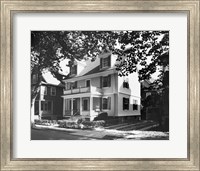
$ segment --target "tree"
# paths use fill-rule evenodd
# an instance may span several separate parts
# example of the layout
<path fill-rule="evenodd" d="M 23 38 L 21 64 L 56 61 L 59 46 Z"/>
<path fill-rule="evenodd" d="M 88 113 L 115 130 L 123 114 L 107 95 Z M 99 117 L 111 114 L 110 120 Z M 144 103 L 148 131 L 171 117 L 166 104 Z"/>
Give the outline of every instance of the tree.
<path fill-rule="evenodd" d="M 169 66 L 169 61 L 168 57 L 169 53 L 169 31 L 31 31 L 31 75 L 35 74 L 42 75 L 43 70 L 49 70 L 57 79 L 62 80 L 63 76 L 61 73 L 62 69 L 59 64 L 59 62 L 67 58 L 71 61 L 68 66 L 72 65 L 75 59 L 79 60 L 90 57 L 94 61 L 99 54 L 106 51 L 110 51 L 118 56 L 117 61 L 116 68 L 119 72 L 119 76 L 123 76 L 138 71 L 139 75 L 139 80 L 149 79 L 153 73 L 160 69 L 160 74 L 157 82 L 163 85 L 164 71 L 163 69 Z M 31 103 L 32 105 L 38 92 L 38 87 L 40 83 L 39 81 L 37 85 L 36 83 L 32 88 Z"/>

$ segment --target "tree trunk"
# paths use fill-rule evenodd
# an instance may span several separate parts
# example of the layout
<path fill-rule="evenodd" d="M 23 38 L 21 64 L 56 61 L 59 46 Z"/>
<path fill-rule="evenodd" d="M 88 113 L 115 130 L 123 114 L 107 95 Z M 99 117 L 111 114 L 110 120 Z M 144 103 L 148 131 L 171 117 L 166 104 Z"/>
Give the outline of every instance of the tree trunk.
<path fill-rule="evenodd" d="M 35 123 L 34 122 L 34 118 L 35 110 L 35 100 L 37 98 L 34 98 L 33 100 L 32 98 L 31 105 L 31 124 Z"/>
<path fill-rule="evenodd" d="M 36 99 L 39 94 L 40 91 L 38 90 L 40 89 L 39 86 L 40 85 L 34 85 L 36 86 L 32 87 L 31 100 L 31 124 L 35 123 L 34 122 L 35 112 L 35 103 Z"/>

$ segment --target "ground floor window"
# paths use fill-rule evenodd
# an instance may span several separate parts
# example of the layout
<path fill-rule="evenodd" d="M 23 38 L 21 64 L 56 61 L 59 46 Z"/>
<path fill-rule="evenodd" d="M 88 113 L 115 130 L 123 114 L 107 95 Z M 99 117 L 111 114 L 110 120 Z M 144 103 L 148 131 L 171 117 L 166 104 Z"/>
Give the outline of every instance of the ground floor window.
<path fill-rule="evenodd" d="M 87 98 L 82 98 L 82 103 L 83 111 L 89 111 L 90 107 L 90 101 L 89 97 Z"/>
<path fill-rule="evenodd" d="M 138 110 L 138 101 L 137 100 L 133 100 L 133 110 Z"/>
<path fill-rule="evenodd" d="M 123 110 L 129 110 L 129 98 L 123 98 Z"/>
<path fill-rule="evenodd" d="M 52 103 L 54 102 L 50 101 L 41 101 L 41 111 L 52 111 Z"/>
<path fill-rule="evenodd" d="M 102 102 L 102 106 L 105 111 L 105 109 L 110 110 L 111 108 L 111 97 L 103 97 Z"/>

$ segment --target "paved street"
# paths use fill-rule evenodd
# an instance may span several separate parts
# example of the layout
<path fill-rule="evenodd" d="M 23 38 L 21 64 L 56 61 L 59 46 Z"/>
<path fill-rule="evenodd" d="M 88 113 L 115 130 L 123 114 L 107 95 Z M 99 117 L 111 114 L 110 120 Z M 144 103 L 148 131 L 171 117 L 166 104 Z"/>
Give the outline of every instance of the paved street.
<path fill-rule="evenodd" d="M 74 136 L 73 131 L 60 131 L 54 130 L 38 129 L 31 129 L 31 140 L 92 140 L 93 138 L 84 137 L 79 135 L 75 135 Z"/>

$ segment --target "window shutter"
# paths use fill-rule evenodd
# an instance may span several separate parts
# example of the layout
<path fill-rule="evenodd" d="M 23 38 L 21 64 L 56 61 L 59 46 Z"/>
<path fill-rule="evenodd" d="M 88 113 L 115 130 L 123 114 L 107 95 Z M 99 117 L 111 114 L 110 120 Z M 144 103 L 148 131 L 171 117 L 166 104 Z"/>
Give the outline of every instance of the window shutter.
<path fill-rule="evenodd" d="M 109 55 L 108 58 L 108 65 L 110 68 L 111 64 L 111 55 Z"/>
<path fill-rule="evenodd" d="M 123 107 L 123 111 L 125 108 L 125 98 L 123 98 L 123 105 L 122 103 Z"/>
<path fill-rule="evenodd" d="M 75 67 L 75 75 L 77 75 L 77 65 L 73 66 Z"/>
<path fill-rule="evenodd" d="M 110 111 L 111 107 L 111 97 L 108 97 L 108 108 Z"/>
<path fill-rule="evenodd" d="M 108 78 L 108 87 L 111 87 L 111 75 L 109 75 Z"/>
<path fill-rule="evenodd" d="M 102 111 L 102 103 L 103 99 L 104 98 L 100 97 L 100 111 Z"/>
<path fill-rule="evenodd" d="M 74 84 L 74 88 L 77 88 L 77 81 L 75 81 Z"/>
<path fill-rule="evenodd" d="M 100 58 L 100 68 L 102 68 L 102 58 Z"/>
<path fill-rule="evenodd" d="M 102 76 L 100 76 L 100 88 L 104 87 L 101 85 L 103 84 L 102 81 Z"/>

